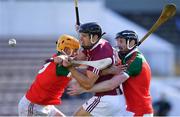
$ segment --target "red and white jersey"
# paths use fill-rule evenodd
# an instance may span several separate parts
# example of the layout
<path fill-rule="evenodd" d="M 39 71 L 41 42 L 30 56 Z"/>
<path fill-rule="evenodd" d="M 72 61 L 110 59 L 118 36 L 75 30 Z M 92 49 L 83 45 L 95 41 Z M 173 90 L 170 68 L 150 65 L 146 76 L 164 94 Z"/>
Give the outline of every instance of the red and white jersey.
<path fill-rule="evenodd" d="M 26 94 L 26 98 L 32 102 L 40 105 L 56 105 L 61 103 L 60 97 L 61 97 L 64 92 L 64 90 L 67 86 L 69 82 L 71 79 L 69 77 L 63 76 L 58 76 L 56 73 L 56 64 L 53 62 L 49 62 L 45 64 L 44 65 L 37 75 L 35 80 Z"/>
<path fill-rule="evenodd" d="M 111 58 L 113 62 L 112 65 L 115 61 L 114 58 L 113 49 L 109 42 L 103 39 L 100 39 L 99 41 L 92 49 L 88 50 L 84 50 L 83 53 L 87 56 L 88 60 L 89 61 L 100 60 L 106 58 Z M 111 95 L 116 95 L 117 93 L 116 89 L 113 90 L 104 92 L 97 93 L 95 94 L 96 96 Z M 111 79 L 114 76 L 112 75 L 107 75 L 103 76 L 100 76 L 95 83 L 96 85 L 96 83 L 103 82 L 103 81 Z M 100 70 L 91 66 L 90 66 L 86 69 L 93 72 L 96 74 L 99 75 L 100 71 Z"/>
<path fill-rule="evenodd" d="M 150 93 L 150 88 L 151 74 L 151 70 L 149 65 L 143 55 L 137 50 L 136 52 L 136 49 L 133 53 L 128 56 L 125 57 L 122 61 L 123 64 L 129 64 L 129 65 L 126 71 L 125 71 L 128 76 L 129 74 L 129 79 L 122 84 L 124 93 L 126 100 L 127 106 L 127 110 L 135 113 L 135 116 L 141 116 L 145 114 L 153 113 L 152 102 L 151 96 Z"/>

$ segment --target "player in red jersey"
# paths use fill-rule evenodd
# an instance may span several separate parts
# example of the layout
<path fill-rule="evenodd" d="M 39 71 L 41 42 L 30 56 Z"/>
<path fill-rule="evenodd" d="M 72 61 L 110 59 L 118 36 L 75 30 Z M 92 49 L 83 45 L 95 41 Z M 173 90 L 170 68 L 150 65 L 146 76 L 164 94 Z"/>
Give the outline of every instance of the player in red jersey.
<path fill-rule="evenodd" d="M 50 60 L 47 60 L 36 76 L 36 78 L 29 89 L 20 101 L 19 104 L 18 110 L 19 112 L 19 116 L 64 116 L 64 114 L 56 108 L 55 107 L 54 105 L 58 105 L 61 104 L 61 96 L 63 95 L 64 91 L 71 79 L 70 77 L 70 73 L 67 68 L 66 68 L 59 64 L 57 63 L 61 63 L 62 59 L 59 58 L 59 56 L 66 55 L 73 57 L 77 55 L 78 50 L 80 47 L 79 41 L 75 38 L 69 35 L 62 35 L 58 40 L 56 50 L 59 52 L 53 56 Z"/>
<path fill-rule="evenodd" d="M 75 116 L 122 116 L 125 109 L 125 101 L 120 88 L 121 87 L 117 86 L 114 89 L 98 93 L 95 93 L 94 96 L 81 106 L 79 110 L 75 113 Z M 88 61 L 99 60 L 106 58 L 111 58 L 113 62 L 112 65 L 114 62 L 113 49 L 109 42 L 101 38 L 103 34 L 101 28 L 97 23 L 91 22 L 92 23 L 87 23 L 80 25 L 79 30 L 80 39 L 81 45 L 83 48 L 83 54 L 87 59 Z M 75 67 L 71 66 L 71 63 L 67 61 L 67 64 L 62 64 L 67 67 L 72 74 L 73 78 L 77 79 L 76 80 L 83 88 L 88 89 L 92 88 L 94 84 L 96 84 L 110 79 L 114 76 L 111 74 L 101 76 L 100 74 L 100 70 L 96 68 L 89 66 L 88 67 L 85 75 L 79 72 L 78 71 Z"/>
<path fill-rule="evenodd" d="M 124 30 L 124 31 L 117 33 L 116 37 L 117 45 L 118 46 L 120 51 L 118 53 L 122 64 L 128 64 L 128 68 L 124 71 L 123 71 L 118 67 L 122 67 L 120 66 L 114 66 L 103 71 L 104 72 L 115 74 L 115 75 L 112 79 L 96 84 L 92 89 L 88 90 L 83 90 L 85 92 L 103 92 L 109 90 L 111 90 L 122 84 L 127 106 L 128 116 L 132 113 L 131 115 L 136 116 L 147 116 L 151 117 L 153 116 L 153 112 L 152 101 L 150 94 L 150 92 L 151 70 L 145 58 L 140 51 L 137 48 L 133 49 L 134 45 L 138 43 L 138 38 L 137 34 L 133 31 L 129 30 Z M 68 93 L 75 94 L 82 93 L 82 88 L 81 88 L 77 90 L 81 90 L 76 92 L 77 88 L 76 86 L 76 90 L 74 89 L 70 89 L 72 90 Z"/>

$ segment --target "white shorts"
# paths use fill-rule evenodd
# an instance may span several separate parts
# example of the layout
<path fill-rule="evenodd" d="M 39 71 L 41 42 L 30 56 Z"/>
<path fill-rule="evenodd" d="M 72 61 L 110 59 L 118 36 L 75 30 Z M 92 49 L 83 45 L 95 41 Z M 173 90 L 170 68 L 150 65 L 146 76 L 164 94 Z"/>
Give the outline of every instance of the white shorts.
<path fill-rule="evenodd" d="M 135 113 L 133 112 L 127 111 L 127 112 L 125 116 L 130 116 L 134 117 L 135 115 Z M 147 114 L 143 114 L 142 117 L 153 117 L 153 113 L 149 113 Z"/>
<path fill-rule="evenodd" d="M 153 117 L 153 113 L 149 113 L 151 114 L 144 114 L 143 117 Z"/>
<path fill-rule="evenodd" d="M 55 106 L 51 105 L 44 106 L 36 104 L 31 103 L 25 96 L 23 96 L 20 101 L 18 107 L 18 112 L 19 116 L 55 116 L 56 112 L 60 112 Z"/>
<path fill-rule="evenodd" d="M 126 106 L 124 96 L 122 95 L 112 95 L 114 96 L 108 95 L 104 95 L 106 96 L 94 96 L 88 100 L 88 101 L 83 104 L 83 106 L 84 110 L 85 110 L 93 116 L 125 116 L 127 114 L 126 110 Z"/>

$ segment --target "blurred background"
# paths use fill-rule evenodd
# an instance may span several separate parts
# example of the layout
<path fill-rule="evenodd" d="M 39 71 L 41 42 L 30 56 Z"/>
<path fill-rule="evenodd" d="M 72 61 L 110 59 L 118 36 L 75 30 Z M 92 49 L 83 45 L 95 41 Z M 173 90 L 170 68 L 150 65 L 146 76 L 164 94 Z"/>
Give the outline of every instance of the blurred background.
<path fill-rule="evenodd" d="M 77 34 L 75 30 L 75 19 L 74 0 L 0 0 L 0 116 L 4 116 L 17 115 L 17 108 L 19 99 L 22 97 L 33 81 L 38 70 L 44 62 L 44 60 L 50 57 L 56 52 L 55 47 L 55 42 L 61 34 L 69 34 L 77 37 Z M 139 38 L 142 38 L 159 17 L 164 6 L 169 3 L 176 3 L 177 11 L 176 15 L 163 25 L 154 33 L 139 47 L 149 62 L 152 69 L 152 73 L 151 94 L 153 98 L 153 104 L 155 109 L 158 109 L 160 104 L 156 103 L 158 100 L 166 98 L 170 106 L 167 110 L 167 115 L 172 116 L 180 115 L 180 52 L 180 0 L 79 0 L 79 14 L 81 23 L 92 22 L 98 22 L 102 27 L 103 31 L 107 33 L 104 38 L 110 41 L 113 46 L 115 45 L 114 37 L 116 33 L 126 29 L 134 30 L 139 36 Z M 72 115 L 75 110 L 91 96 L 91 94 L 86 94 L 71 97 L 65 94 L 63 97 L 63 104 L 57 107 L 68 116 Z M 16 47 L 10 47 L 8 44 L 8 40 L 14 37 L 17 41 Z"/>

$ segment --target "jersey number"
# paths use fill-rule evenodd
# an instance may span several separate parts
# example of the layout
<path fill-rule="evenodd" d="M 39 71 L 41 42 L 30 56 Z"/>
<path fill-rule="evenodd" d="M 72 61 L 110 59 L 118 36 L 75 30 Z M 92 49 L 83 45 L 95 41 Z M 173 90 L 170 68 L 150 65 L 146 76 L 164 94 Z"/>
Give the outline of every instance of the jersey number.
<path fill-rule="evenodd" d="M 45 70 L 48 66 L 50 63 L 51 62 L 44 64 L 42 68 L 38 71 L 38 75 L 39 74 L 45 71 Z"/>

